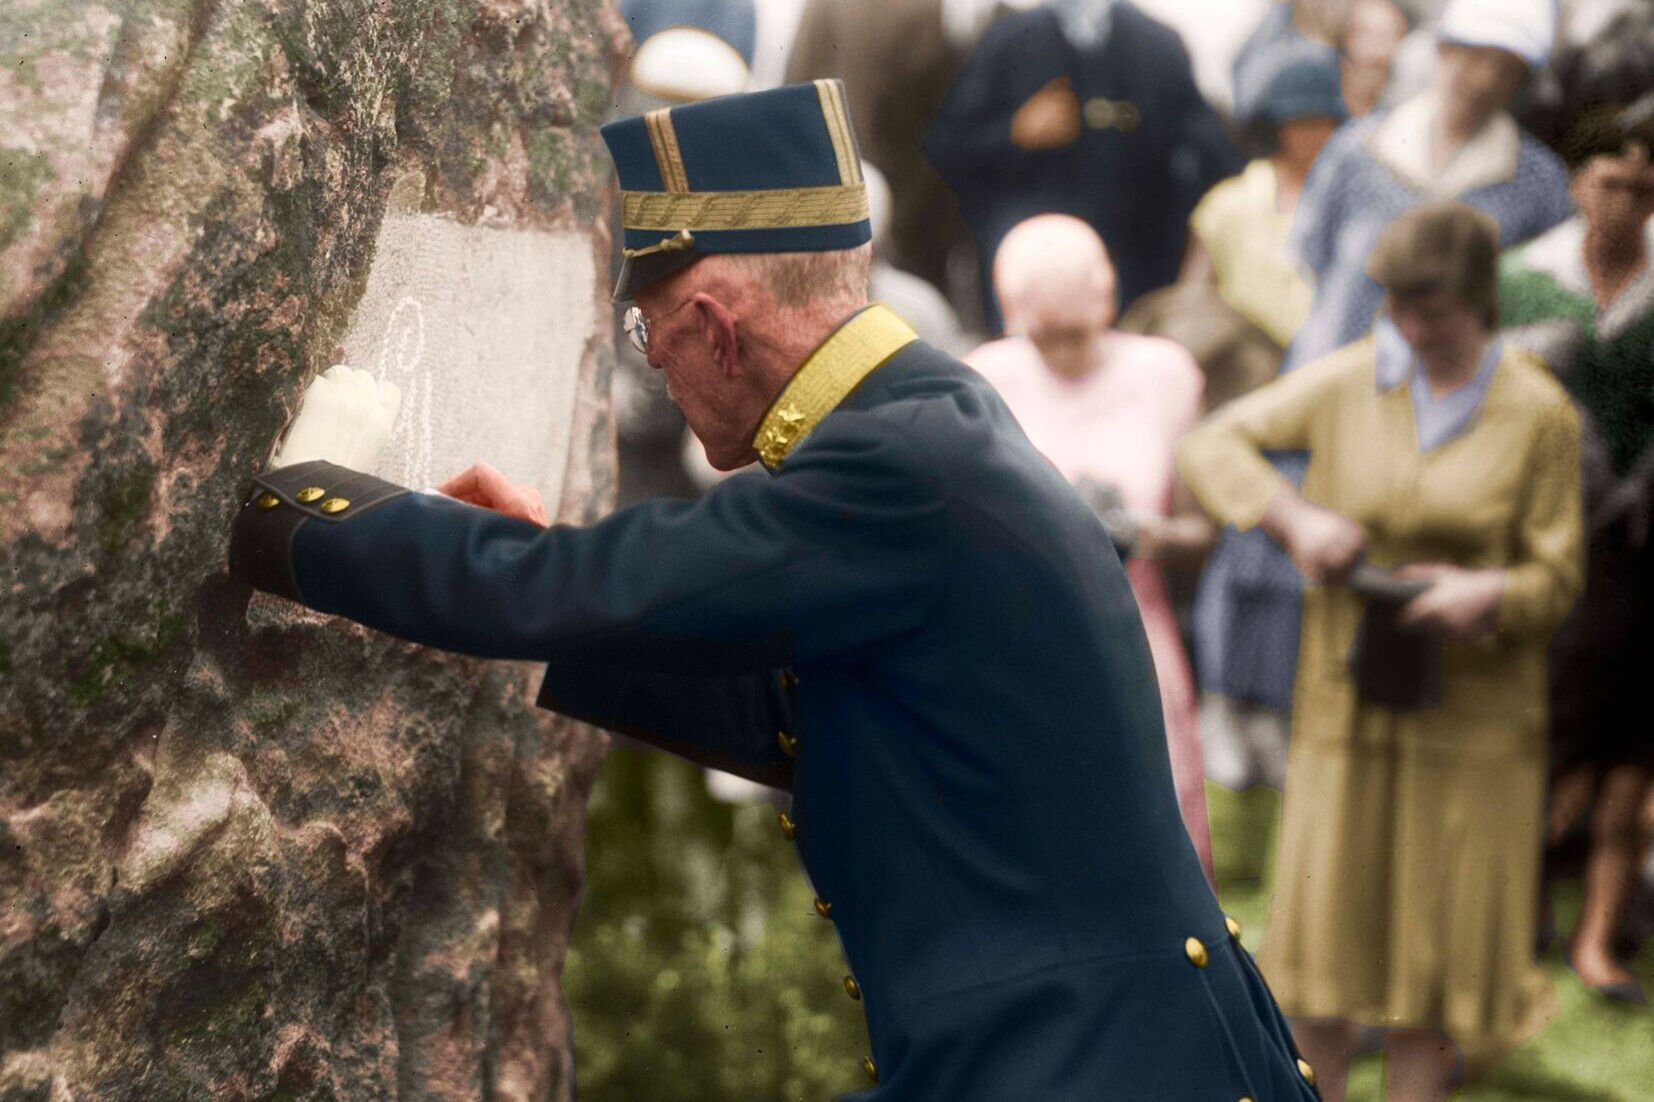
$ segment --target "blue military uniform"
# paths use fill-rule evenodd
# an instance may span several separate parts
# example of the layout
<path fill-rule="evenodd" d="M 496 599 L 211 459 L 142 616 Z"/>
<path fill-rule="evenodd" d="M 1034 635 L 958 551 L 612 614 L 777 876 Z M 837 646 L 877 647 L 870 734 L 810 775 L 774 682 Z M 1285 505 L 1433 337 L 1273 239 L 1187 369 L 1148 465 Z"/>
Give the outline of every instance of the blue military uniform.
<path fill-rule="evenodd" d="M 783 823 L 820 895 L 816 911 L 838 929 L 873 1043 L 865 1102 L 1298 1100 L 1317 1097 L 1269 992 L 1208 887 L 1177 810 L 1147 642 L 1124 573 L 1098 520 L 1024 436 L 992 388 L 974 372 L 922 342 L 889 310 L 873 305 L 846 320 L 801 367 L 764 418 L 753 441 L 770 477 L 729 479 L 698 502 L 642 502 L 589 527 L 541 527 L 319 462 L 272 471 L 257 480 L 235 525 L 234 570 L 260 587 L 421 643 L 483 656 L 547 662 L 542 704 L 793 792 L 793 811 Z M 818 127 L 832 103 L 807 86 L 733 99 L 734 109 Z"/>

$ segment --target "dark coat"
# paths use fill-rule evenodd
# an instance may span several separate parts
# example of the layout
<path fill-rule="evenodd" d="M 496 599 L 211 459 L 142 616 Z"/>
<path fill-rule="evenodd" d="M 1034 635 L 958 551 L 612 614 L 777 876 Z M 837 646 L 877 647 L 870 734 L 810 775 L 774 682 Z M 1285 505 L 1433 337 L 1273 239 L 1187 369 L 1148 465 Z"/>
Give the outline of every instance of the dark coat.
<path fill-rule="evenodd" d="M 1018 221 L 1042 212 L 1068 213 L 1089 222 L 1106 244 L 1116 267 L 1121 310 L 1141 295 L 1175 281 L 1183 257 L 1189 212 L 1211 186 L 1244 167 L 1216 115 L 1197 89 L 1179 34 L 1123 1 L 1113 9 L 1109 31 L 1097 46 L 1082 52 L 1065 37 L 1057 15 L 1042 7 L 994 22 L 957 78 L 925 140 L 925 154 L 956 193 L 987 268 L 1000 241 Z M 1011 121 L 1016 111 L 1051 80 L 1067 76 L 1083 110 L 1080 136 L 1066 147 L 1024 150 L 1011 140 Z"/>
<path fill-rule="evenodd" d="M 916 341 L 879 366 L 766 477 L 731 478 L 697 502 L 643 502 L 590 527 L 540 527 L 320 463 L 287 468 L 259 478 L 237 523 L 233 564 L 240 576 L 309 605 L 426 644 L 483 656 L 548 662 L 543 704 L 793 791 L 797 848 L 861 988 L 880 1085 L 853 1097 L 869 1102 L 947 1102 L 1311 1099 L 1281 1015 L 1215 901 L 1178 814 L 1149 649 L 1125 575 L 1098 520 L 1022 433 L 994 391 L 970 369 Z M 297 500 L 306 486 L 352 502 L 334 514 Z"/>

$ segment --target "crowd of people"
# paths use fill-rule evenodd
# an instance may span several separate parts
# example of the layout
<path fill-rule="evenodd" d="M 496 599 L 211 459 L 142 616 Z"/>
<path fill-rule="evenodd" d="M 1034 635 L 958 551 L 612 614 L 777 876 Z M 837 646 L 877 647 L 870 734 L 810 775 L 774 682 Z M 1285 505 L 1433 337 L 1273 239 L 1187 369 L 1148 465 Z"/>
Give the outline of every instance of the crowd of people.
<path fill-rule="evenodd" d="M 972 3 L 967 0 L 805 0 L 781 16 L 751 0 L 622 3 L 639 45 L 616 114 L 778 82 L 840 77 L 866 151 L 875 225 L 874 296 L 989 379 L 1031 440 L 1097 511 L 1126 563 L 1158 675 L 1171 768 L 1187 831 L 1212 875 L 1205 783 L 1285 790 L 1275 892 L 1260 963 L 1328 1100 L 1340 1101 L 1359 1026 L 1385 1030 L 1392 1099 L 1445 1098 L 1456 1079 L 1488 1066 L 1557 1012 L 1536 948 L 1550 933 L 1545 871 L 1575 860 L 1586 882 L 1583 909 L 1564 951 L 1583 982 L 1609 1000 L 1645 1003 L 1624 951 L 1647 917 L 1654 810 L 1654 733 L 1641 706 L 1654 643 L 1649 546 L 1654 526 L 1654 11 L 1612 0 L 1290 0 L 1264 5 L 1221 90 L 1201 87 L 1181 31 L 1126 0 Z M 683 430 L 657 378 L 622 339 L 616 381 L 623 500 L 697 492 L 716 476 L 681 446 Z"/>

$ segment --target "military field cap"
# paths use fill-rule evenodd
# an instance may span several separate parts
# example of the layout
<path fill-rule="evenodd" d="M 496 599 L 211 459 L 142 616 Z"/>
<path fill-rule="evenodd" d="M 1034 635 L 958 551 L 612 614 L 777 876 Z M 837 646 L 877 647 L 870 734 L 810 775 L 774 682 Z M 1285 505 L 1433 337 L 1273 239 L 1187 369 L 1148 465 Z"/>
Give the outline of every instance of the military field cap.
<path fill-rule="evenodd" d="M 756 48 L 756 13 L 753 0 L 623 0 L 620 11 L 631 29 L 636 44 L 629 70 L 630 81 L 644 92 L 674 101 L 687 102 L 743 91 L 747 86 Z"/>
<path fill-rule="evenodd" d="M 846 110 L 842 82 L 833 78 L 654 110 L 642 116 L 612 122 L 601 128 L 620 181 L 623 260 L 613 298 L 619 301 L 709 254 L 842 250 L 862 245 L 871 239 L 868 204 L 857 141 Z"/>

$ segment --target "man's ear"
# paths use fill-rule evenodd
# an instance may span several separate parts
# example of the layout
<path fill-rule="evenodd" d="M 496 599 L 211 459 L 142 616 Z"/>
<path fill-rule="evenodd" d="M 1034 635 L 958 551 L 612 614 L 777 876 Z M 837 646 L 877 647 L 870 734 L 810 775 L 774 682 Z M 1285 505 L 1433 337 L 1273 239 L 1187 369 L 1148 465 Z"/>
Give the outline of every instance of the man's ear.
<path fill-rule="evenodd" d="M 727 378 L 735 378 L 739 373 L 739 337 L 735 317 L 719 300 L 703 291 L 693 298 L 701 330 L 701 336 Z"/>

